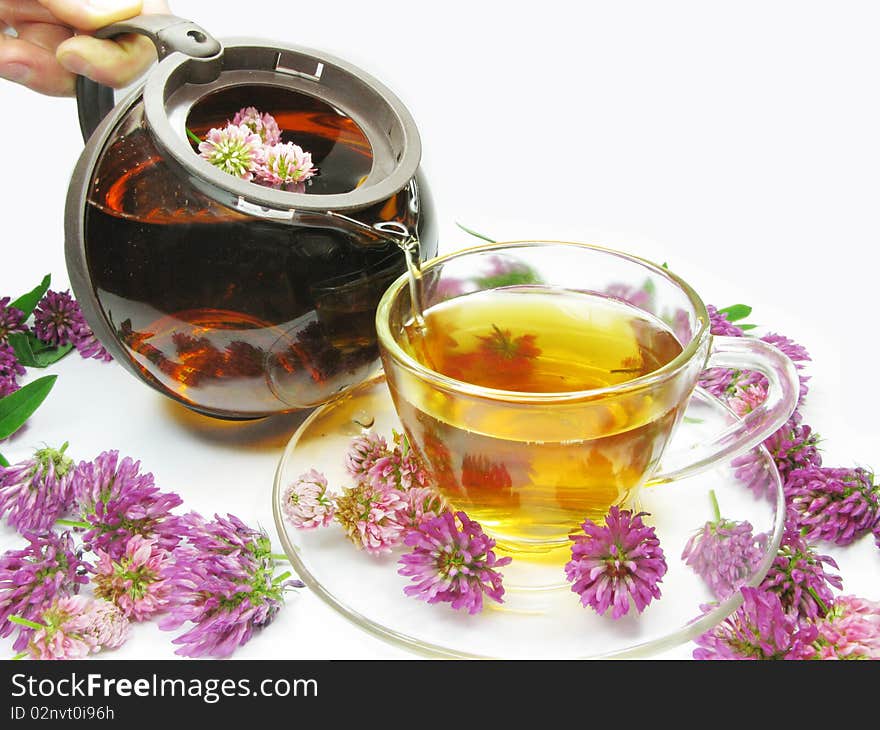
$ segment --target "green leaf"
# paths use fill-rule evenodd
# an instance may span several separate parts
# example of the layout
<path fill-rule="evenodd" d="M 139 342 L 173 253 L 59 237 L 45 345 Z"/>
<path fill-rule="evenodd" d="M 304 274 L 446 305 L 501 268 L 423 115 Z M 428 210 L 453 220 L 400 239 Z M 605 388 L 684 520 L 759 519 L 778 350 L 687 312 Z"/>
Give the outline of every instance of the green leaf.
<path fill-rule="evenodd" d="M 21 364 L 28 367 L 44 368 L 57 362 L 73 349 L 73 345 L 69 344 L 57 347 L 39 340 L 31 331 L 24 333 L 11 333 L 8 337 L 9 344 L 13 347 L 16 357 Z"/>
<path fill-rule="evenodd" d="M 752 312 L 752 307 L 742 304 L 736 304 L 717 311 L 722 314 L 725 314 L 728 322 L 734 322 L 747 318 Z"/>
<path fill-rule="evenodd" d="M 25 320 L 30 317 L 39 301 L 45 294 L 49 287 L 51 279 L 51 275 L 47 274 L 43 279 L 40 284 L 29 292 L 19 297 L 15 301 L 11 302 L 9 306 L 17 308 L 23 312 Z"/>
<path fill-rule="evenodd" d="M 17 431 L 27 420 L 46 398 L 57 379 L 57 375 L 48 375 L 40 378 L 24 386 L 20 389 L 0 399 L 0 440 L 7 438 Z"/>
<path fill-rule="evenodd" d="M 751 324 L 742 324 L 738 325 L 741 330 L 745 331 L 752 330 L 757 328 L 757 325 Z"/>
<path fill-rule="evenodd" d="M 461 224 L 456 221 L 456 225 L 461 229 L 467 233 L 471 235 L 491 243 L 496 243 L 495 240 L 468 228 Z"/>
<path fill-rule="evenodd" d="M 10 465 L 9 463 L 1 453 L 0 455 L 0 467 L 7 467 Z"/>

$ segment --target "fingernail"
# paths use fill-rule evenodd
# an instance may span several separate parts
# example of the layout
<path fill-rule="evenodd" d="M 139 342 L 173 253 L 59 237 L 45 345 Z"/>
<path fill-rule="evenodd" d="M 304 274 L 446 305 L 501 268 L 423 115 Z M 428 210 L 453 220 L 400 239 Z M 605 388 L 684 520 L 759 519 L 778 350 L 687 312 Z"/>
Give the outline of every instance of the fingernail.
<path fill-rule="evenodd" d="M 90 77 L 93 69 L 92 65 L 84 58 L 74 53 L 68 53 L 59 57 L 59 61 L 66 69 L 75 74 Z"/>
<path fill-rule="evenodd" d="M 32 72 L 31 68 L 26 65 L 18 63 L 11 63 L 0 66 L 0 76 L 8 80 L 19 83 L 26 83 L 31 76 Z"/>

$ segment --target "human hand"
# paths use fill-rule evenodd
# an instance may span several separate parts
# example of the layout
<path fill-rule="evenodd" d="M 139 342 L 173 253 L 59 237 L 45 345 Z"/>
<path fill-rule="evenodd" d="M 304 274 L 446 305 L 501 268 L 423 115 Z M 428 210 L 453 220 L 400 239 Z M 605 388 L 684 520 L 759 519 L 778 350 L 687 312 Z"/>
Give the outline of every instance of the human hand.
<path fill-rule="evenodd" d="M 103 26 L 144 13 L 169 13 L 166 0 L 0 0 L 0 77 L 19 83 L 40 93 L 55 96 L 66 96 L 75 94 L 75 76 L 84 75 L 104 85 L 117 88 L 127 85 L 141 74 L 156 58 L 155 48 L 150 40 L 141 35 L 129 34 L 109 40 L 100 40 L 86 34 Z M 15 30 L 15 36 L 4 33 L 7 29 Z"/>

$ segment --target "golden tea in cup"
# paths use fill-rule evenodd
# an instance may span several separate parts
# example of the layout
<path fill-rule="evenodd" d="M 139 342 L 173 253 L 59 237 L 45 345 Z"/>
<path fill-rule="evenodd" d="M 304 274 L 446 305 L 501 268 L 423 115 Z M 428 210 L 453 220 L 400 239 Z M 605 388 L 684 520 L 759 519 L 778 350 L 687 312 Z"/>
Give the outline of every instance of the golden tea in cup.
<path fill-rule="evenodd" d="M 541 553 L 566 544 L 585 519 L 601 522 L 612 505 L 633 506 L 640 487 L 650 479 L 667 479 L 655 471 L 708 358 L 712 342 L 705 307 L 690 287 L 663 268 L 617 252 L 579 244 L 526 242 L 479 247 L 430 261 L 422 270 L 423 322 L 414 322 L 405 276 L 393 284 L 379 304 L 377 326 L 384 369 L 396 411 L 410 443 L 427 466 L 435 484 L 455 509 L 464 510 L 508 551 Z M 795 407 L 798 380 L 785 356 L 758 344 L 747 353 L 729 352 L 717 344 L 712 364 L 723 361 L 769 373 L 771 395 L 757 413 L 698 453 L 688 454 L 679 471 L 706 467 L 724 455 L 751 447 L 781 425 Z M 727 346 L 739 350 L 752 341 Z"/>

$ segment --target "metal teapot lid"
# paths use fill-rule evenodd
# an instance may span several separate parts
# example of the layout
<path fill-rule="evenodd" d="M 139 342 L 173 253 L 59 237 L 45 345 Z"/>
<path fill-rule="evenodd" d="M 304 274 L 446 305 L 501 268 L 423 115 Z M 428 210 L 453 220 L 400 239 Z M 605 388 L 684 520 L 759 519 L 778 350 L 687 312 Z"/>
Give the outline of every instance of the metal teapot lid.
<path fill-rule="evenodd" d="M 264 40 L 247 38 L 225 40 L 222 45 L 196 24 L 171 15 L 144 15 L 100 29 L 95 35 L 104 38 L 132 32 L 148 36 L 156 46 L 160 62 L 150 73 L 143 88 L 144 111 L 151 135 L 169 163 L 177 166 L 195 187 L 218 202 L 251 215 L 275 219 L 293 219 L 297 211 L 340 212 L 367 208 L 396 194 L 412 180 L 420 164 L 421 144 L 415 122 L 401 101 L 380 82 L 357 67 L 324 52 L 286 44 L 267 45 Z M 311 194 L 284 191 L 253 184 L 222 171 L 195 153 L 185 131 L 189 111 L 202 99 L 221 90 L 243 85 L 280 87 L 318 99 L 347 116 L 359 126 L 372 148 L 372 168 L 364 181 L 349 193 Z M 113 105 L 113 91 L 80 76 L 77 88 L 81 129 L 87 138 Z"/>

